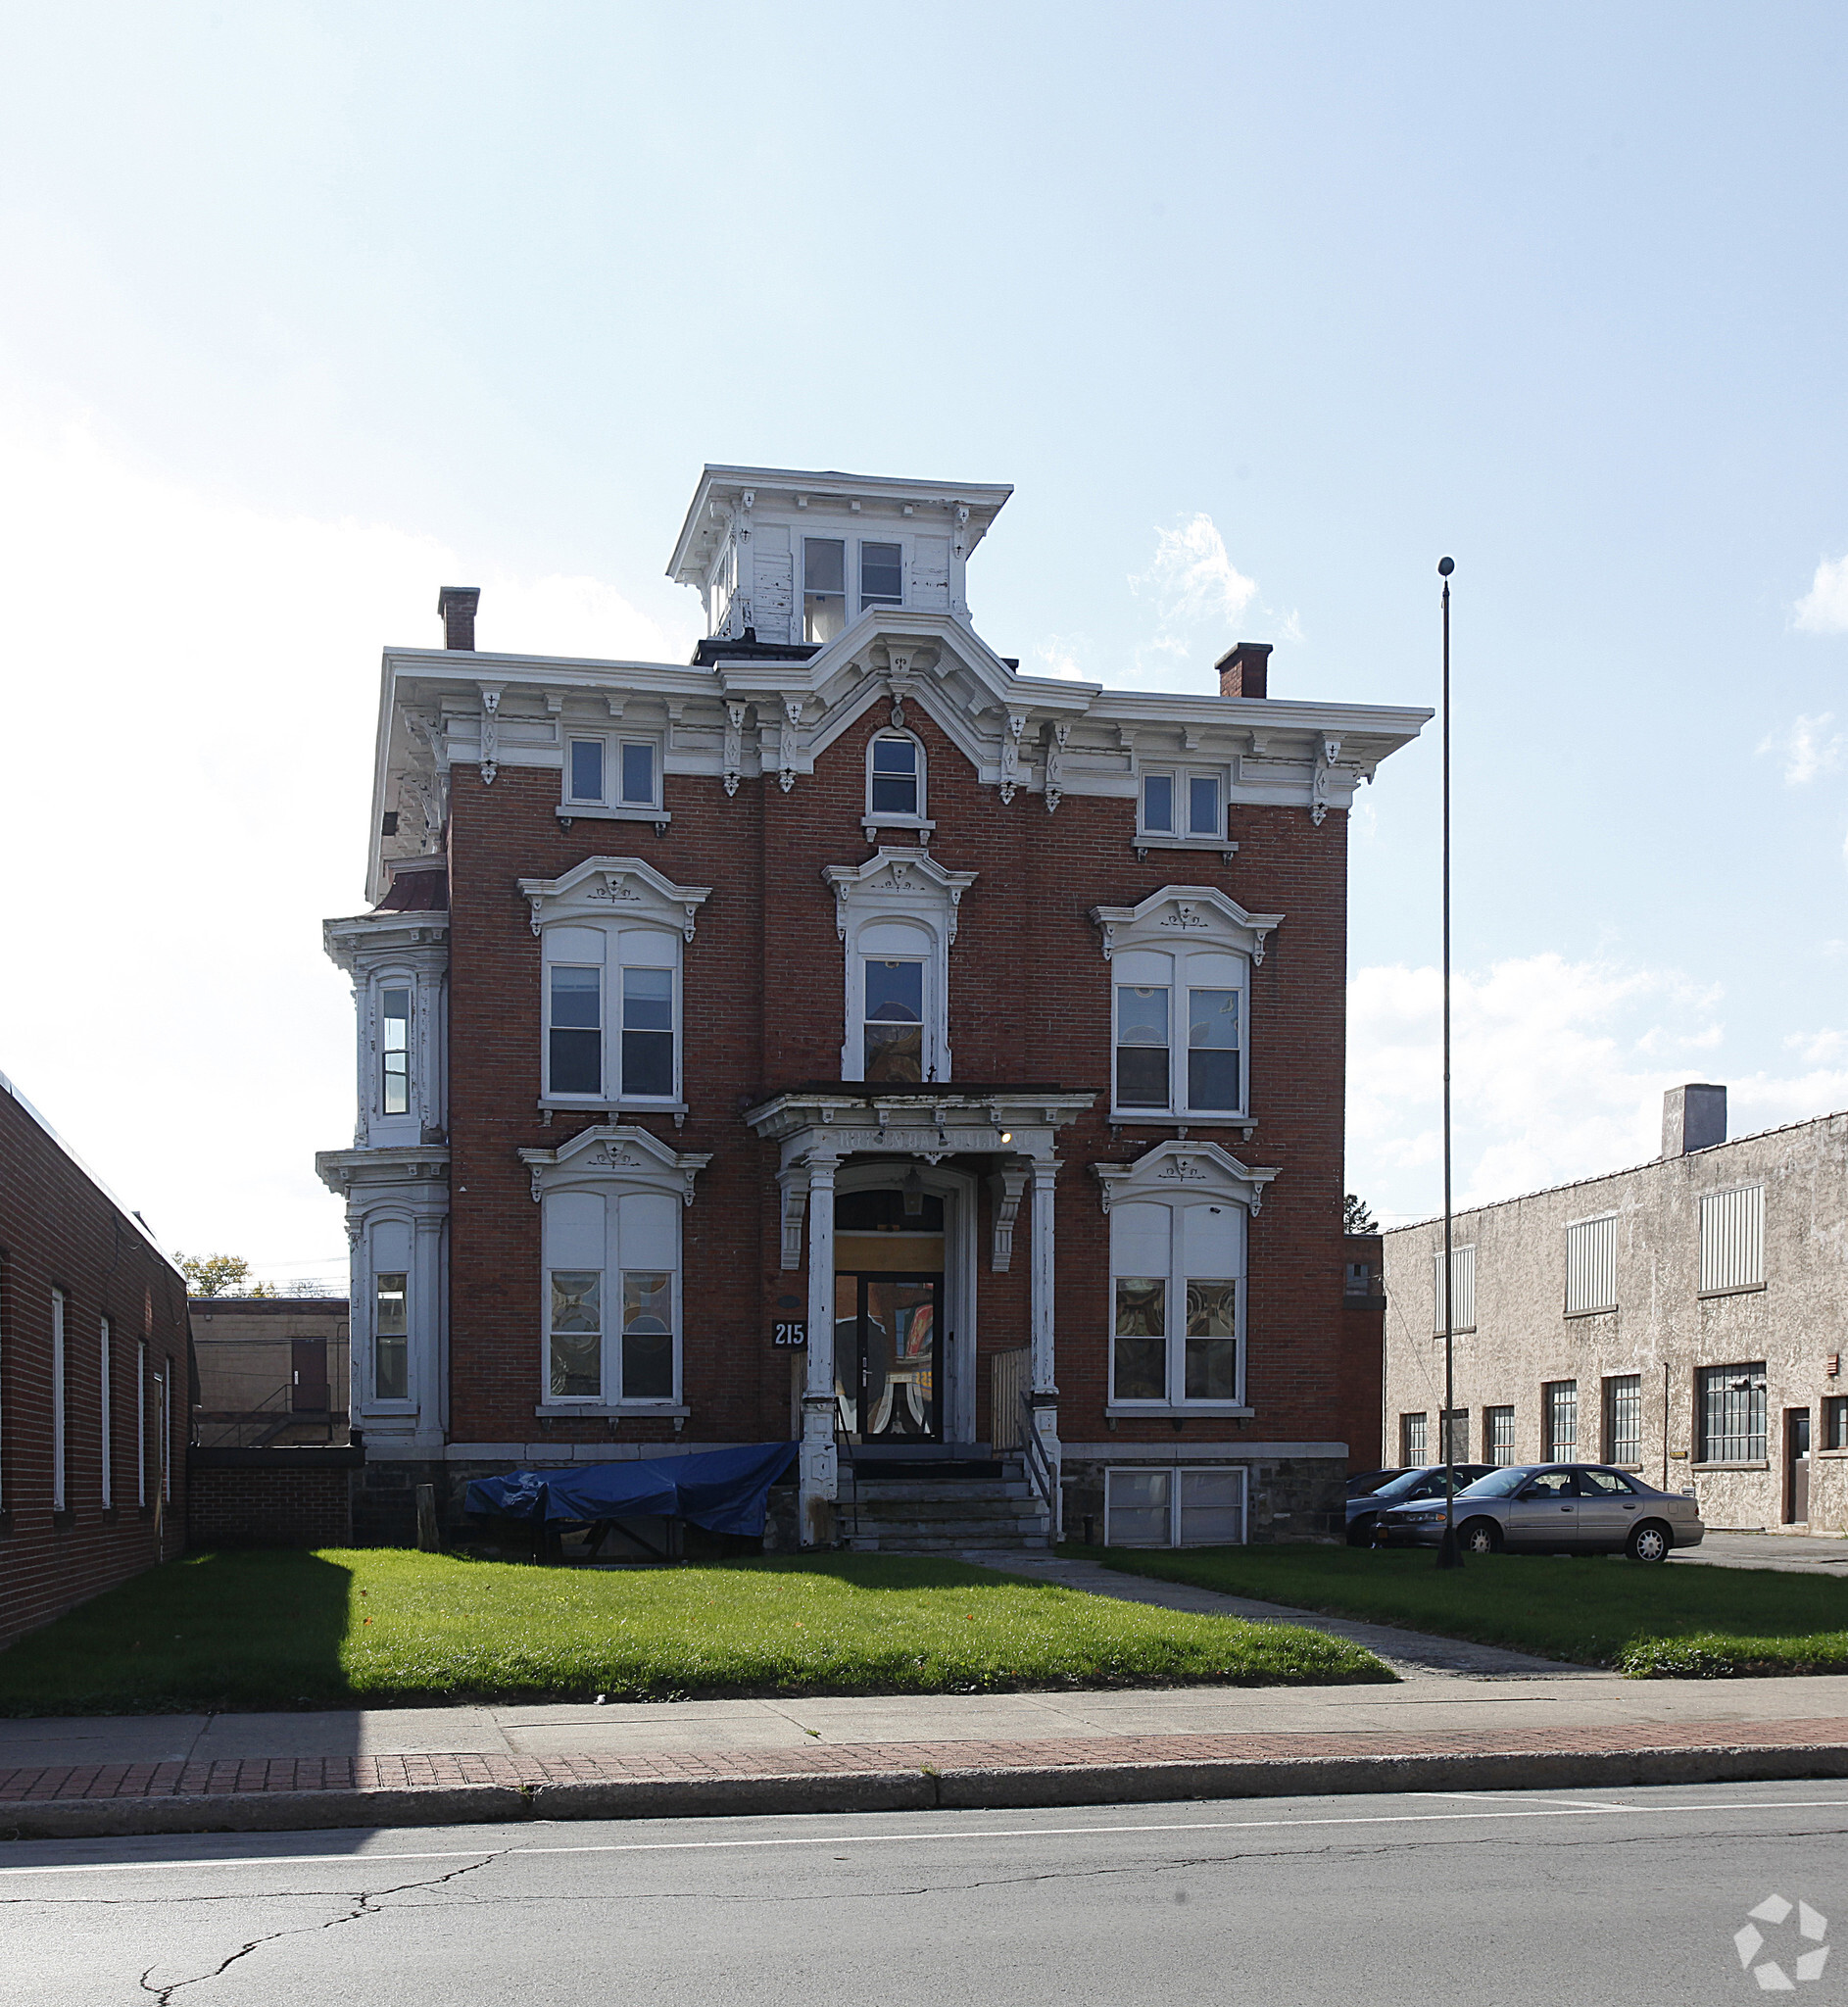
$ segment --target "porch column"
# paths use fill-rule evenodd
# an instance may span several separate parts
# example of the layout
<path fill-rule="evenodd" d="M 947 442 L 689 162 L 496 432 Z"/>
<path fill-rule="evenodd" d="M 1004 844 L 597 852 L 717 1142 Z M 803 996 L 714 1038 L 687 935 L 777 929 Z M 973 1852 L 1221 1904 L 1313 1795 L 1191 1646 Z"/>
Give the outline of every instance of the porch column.
<path fill-rule="evenodd" d="M 1058 1164 L 1051 1159 L 1035 1159 L 1032 1164 L 1031 1387 L 1029 1397 L 1033 1426 L 1049 1479 L 1051 1531 L 1054 1540 L 1062 1538 L 1061 1447 L 1057 1432 L 1057 1395 L 1054 1353 L 1055 1318 L 1054 1199 Z"/>
<path fill-rule="evenodd" d="M 807 1360 L 800 1468 L 800 1536 L 803 1546 L 832 1545 L 835 1537 L 834 1508 L 838 1486 L 835 1423 L 834 1182 L 837 1166 L 833 1159 L 814 1159 L 808 1165 L 807 1236 L 808 1240 Z"/>

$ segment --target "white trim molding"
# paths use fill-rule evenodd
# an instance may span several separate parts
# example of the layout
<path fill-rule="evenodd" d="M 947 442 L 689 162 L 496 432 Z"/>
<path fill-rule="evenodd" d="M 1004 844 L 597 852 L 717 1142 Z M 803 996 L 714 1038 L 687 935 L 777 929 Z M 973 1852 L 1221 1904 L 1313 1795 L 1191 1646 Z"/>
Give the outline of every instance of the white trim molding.
<path fill-rule="evenodd" d="M 711 887 L 678 885 L 641 857 L 590 857 L 553 881 L 525 877 L 517 881 L 519 893 L 529 904 L 533 935 L 537 936 L 547 924 L 603 920 L 613 914 L 676 928 L 688 943 L 694 940 L 698 910 L 711 895 Z"/>
<path fill-rule="evenodd" d="M 1207 1141 L 1170 1141 L 1159 1144 L 1132 1162 L 1094 1163 L 1091 1167 L 1101 1188 L 1101 1208 L 1107 1217 L 1114 1203 L 1147 1199 L 1172 1200 L 1177 1193 L 1230 1200 L 1245 1207 L 1253 1218 L 1261 1211 L 1265 1188 L 1280 1174 L 1280 1167 L 1249 1167 L 1218 1145 Z"/>
<path fill-rule="evenodd" d="M 517 1152 L 530 1171 L 533 1201 L 539 1202 L 548 1191 L 571 1184 L 616 1177 L 627 1187 L 674 1194 L 688 1206 L 693 1203 L 695 1179 L 711 1159 L 711 1152 L 680 1152 L 639 1127 L 604 1124 L 591 1127 L 554 1150 L 522 1148 Z"/>
<path fill-rule="evenodd" d="M 866 962 L 883 958 L 922 961 L 920 1084 L 947 1082 L 953 1076 L 948 1031 L 948 950 L 956 939 L 960 900 L 979 874 L 948 869 L 921 850 L 882 848 L 861 865 L 824 865 L 821 875 L 835 893 L 837 933 L 844 945 L 844 1035 L 841 1052 L 843 1081 L 862 1081 L 865 1062 L 864 1016 Z"/>
<path fill-rule="evenodd" d="M 1249 956 L 1254 965 L 1262 965 L 1269 935 L 1284 923 L 1283 913 L 1250 913 L 1229 895 L 1212 886 L 1166 886 L 1132 907 L 1095 906 L 1088 916 L 1101 931 L 1101 954 L 1108 962 L 1119 950 L 1172 948 L 1177 941 L 1216 947 Z"/>

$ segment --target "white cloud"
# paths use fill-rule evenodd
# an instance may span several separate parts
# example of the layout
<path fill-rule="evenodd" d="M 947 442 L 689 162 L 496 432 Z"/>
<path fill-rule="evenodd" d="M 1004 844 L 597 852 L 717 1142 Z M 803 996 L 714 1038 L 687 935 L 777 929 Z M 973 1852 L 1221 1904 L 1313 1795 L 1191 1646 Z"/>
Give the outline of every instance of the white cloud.
<path fill-rule="evenodd" d="M 600 580 L 485 575 L 437 539 L 388 524 L 287 518 L 174 486 L 124 463 L 80 428 L 53 437 L 0 412 L 0 604 L 7 617 L 9 775 L 0 803 L 9 980 L 0 987 L 0 1065 L 169 1248 L 240 1251 L 269 1273 L 345 1272 L 340 1207 L 314 1177 L 312 1154 L 352 1135 L 352 1017 L 348 983 L 320 954 L 319 918 L 361 909 L 380 645 L 436 640 L 436 587 L 472 578 L 482 584 L 481 641 L 513 649 L 684 660 L 692 635 L 666 635 Z"/>
<path fill-rule="evenodd" d="M 1817 566 L 1811 589 L 1795 606 L 1792 623 L 1800 630 L 1820 634 L 1848 633 L 1848 554 L 1836 561 L 1822 560 Z"/>
<path fill-rule="evenodd" d="M 1824 712 L 1813 717 L 1801 713 L 1785 731 L 1767 735 L 1757 749 L 1759 755 L 1775 754 L 1784 761 L 1783 779 L 1788 786 L 1803 786 L 1840 767 L 1847 743 L 1841 734 L 1831 730 L 1834 720 L 1832 712 Z"/>
<path fill-rule="evenodd" d="M 1200 512 L 1174 528 L 1156 528 L 1156 551 L 1147 570 L 1130 578 L 1133 591 L 1153 595 L 1163 630 L 1171 631 L 1211 624 L 1223 632 L 1257 595 L 1256 582 L 1240 573 L 1230 560 L 1222 537 L 1210 516 Z"/>
<path fill-rule="evenodd" d="M 1063 680 L 1101 680 L 1088 674 L 1081 664 L 1081 656 L 1090 646 L 1083 636 L 1049 635 L 1034 646 L 1027 667 L 1028 672 Z"/>
<path fill-rule="evenodd" d="M 1642 1161 L 1659 1149 L 1661 1095 L 1678 1081 L 1707 1076 L 1722 1033 L 1719 991 L 1699 988 L 1674 970 L 1635 970 L 1546 954 L 1459 974 L 1453 985 L 1453 1077 L 1457 1203 L 1484 1201 Z M 1350 983 L 1348 1181 L 1386 1220 L 1425 1216 L 1441 1205 L 1441 983 L 1438 969 L 1395 966 L 1359 969 Z"/>

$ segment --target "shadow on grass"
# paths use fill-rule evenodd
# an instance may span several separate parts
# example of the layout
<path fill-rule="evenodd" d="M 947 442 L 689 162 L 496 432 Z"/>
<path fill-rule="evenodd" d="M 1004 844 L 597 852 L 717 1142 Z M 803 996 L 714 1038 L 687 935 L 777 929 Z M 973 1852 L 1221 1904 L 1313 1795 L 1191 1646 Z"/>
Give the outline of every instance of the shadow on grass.
<path fill-rule="evenodd" d="M 341 1652 L 350 1623 L 351 1570 L 320 1555 L 296 1549 L 195 1554 L 146 1571 L 0 1651 L 0 1714 L 15 1716 L 154 1713 L 340 1707 L 353 1702 Z"/>

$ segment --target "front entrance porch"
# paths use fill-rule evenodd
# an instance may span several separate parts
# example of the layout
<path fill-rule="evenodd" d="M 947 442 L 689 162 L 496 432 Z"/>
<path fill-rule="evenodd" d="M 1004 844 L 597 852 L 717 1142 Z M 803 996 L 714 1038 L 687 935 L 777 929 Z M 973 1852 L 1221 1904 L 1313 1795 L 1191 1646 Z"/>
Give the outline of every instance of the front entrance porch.
<path fill-rule="evenodd" d="M 852 1460 L 851 1502 L 858 1504 L 863 1465 L 887 1457 L 976 1453 L 977 1265 L 985 1253 L 993 1273 L 1007 1273 L 1014 1258 L 1016 1216 L 1028 1206 L 1029 1274 L 1027 1427 L 1020 1475 L 1056 1537 L 1058 1453 L 1053 1310 L 1055 1138 L 1094 1098 L 1048 1089 L 861 1088 L 846 1083 L 783 1095 L 747 1112 L 754 1133 L 781 1144 L 782 1267 L 807 1270 L 807 1344 L 800 1460 L 801 1540 L 804 1546 L 831 1544 L 841 1537 L 842 1454 Z M 978 1195 L 985 1182 L 993 1199 L 989 1247 L 978 1248 Z"/>

